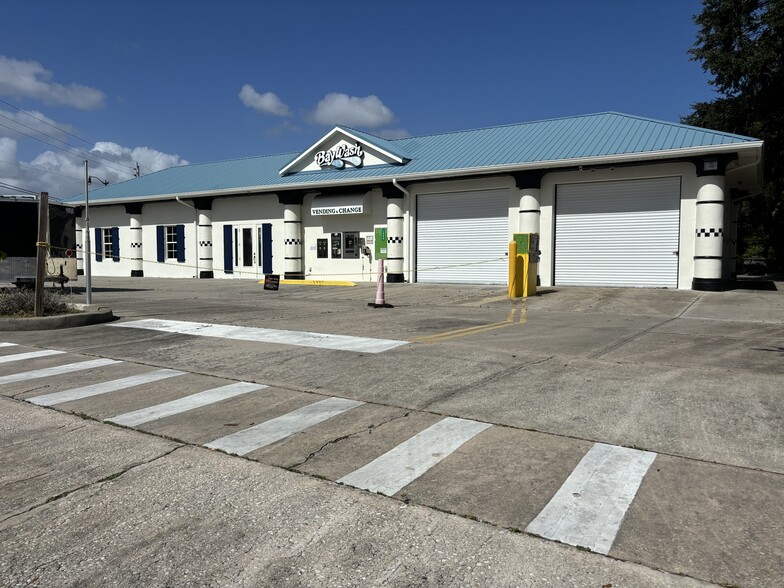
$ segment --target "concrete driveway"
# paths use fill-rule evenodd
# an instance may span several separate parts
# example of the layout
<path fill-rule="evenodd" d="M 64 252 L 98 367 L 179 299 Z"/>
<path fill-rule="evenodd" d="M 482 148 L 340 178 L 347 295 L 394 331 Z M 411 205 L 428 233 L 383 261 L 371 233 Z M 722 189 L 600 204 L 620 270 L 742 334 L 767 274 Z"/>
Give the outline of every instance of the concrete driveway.
<path fill-rule="evenodd" d="M 5 509 L 0 537 L 10 547 L 0 561 L 20 584 L 62 568 L 75 541 L 84 552 L 79 561 L 97 565 L 83 541 L 103 535 L 113 519 L 131 525 L 170 504 L 191 503 L 159 534 L 150 529 L 98 549 L 115 570 L 132 571 L 141 584 L 168 584 L 164 564 L 153 576 L 138 575 L 140 552 L 171 553 L 179 568 L 202 574 L 196 585 L 219 585 L 239 569 L 237 585 L 675 585 L 691 579 L 742 586 L 775 585 L 784 567 L 784 435 L 781 401 L 784 389 L 784 283 L 771 291 L 742 290 L 720 293 L 660 290 L 581 288 L 543 289 L 538 297 L 510 302 L 501 288 L 387 284 L 388 309 L 370 309 L 376 287 L 282 286 L 280 292 L 265 291 L 255 282 L 99 278 L 94 285 L 94 301 L 111 306 L 120 322 L 54 332 L 0 333 L 0 341 L 18 345 L 0 348 L 0 393 L 15 422 L 2 428 L 3 441 L 15 448 L 5 459 L 2 496 Z M 219 542 L 192 536 L 187 554 L 178 544 L 180 531 L 202 517 L 207 530 L 218 526 L 201 494 L 184 491 L 190 474 L 232 503 L 235 479 L 274 479 L 262 494 L 279 508 L 250 511 L 258 528 L 237 521 L 235 532 L 289 537 L 294 548 L 261 555 L 237 535 Z M 572 510 L 582 516 L 597 504 L 615 504 L 621 510 L 596 516 L 605 522 L 618 518 L 611 534 L 602 526 L 596 540 L 568 534 L 560 500 L 598 451 L 646 462 L 625 501 L 586 482 Z M 242 382 L 265 388 L 131 426 L 152 436 L 62 414 L 23 401 L 142 375 L 154 368 L 183 372 L 157 383 L 57 402 L 54 408 L 90 419 L 113 419 Z M 202 448 L 236 432 L 287 422 L 325 400 L 347 408 L 250 451 L 240 460 Z M 402 485 L 377 480 L 402 453 L 413 455 L 412 443 L 442 426 L 456 426 L 446 438 L 467 437 Z M 2 379 L 105 357 L 118 362 L 69 373 Z M 343 336 L 353 349 L 327 348 L 307 341 L 312 333 Z M 76 565 L 62 583 L 98 584 L 101 578 Z M 107 511 L 101 494 L 115 493 L 133 507 L 128 513 Z M 3 357 L 44 350 L 66 352 L 2 363 Z M 50 533 L 41 530 L 64 518 L 76 526 Z M 87 433 L 105 439 L 105 451 L 81 437 Z M 245 549 L 254 565 L 241 566 L 235 552 Z M 408 547 L 394 540 L 402 525 L 407 529 Z M 215 548 L 223 564 L 199 559 Z M 527 562 L 505 568 L 512 551 Z M 341 505 L 330 518 L 324 496 Z M 377 340 L 395 341 L 395 346 L 378 353 Z M 63 448 L 68 448 L 70 474 L 63 473 Z M 317 539 L 302 530 L 317 519 Z M 102 504 L 103 515 L 76 516 Z M 469 566 L 465 551 L 484 556 Z M 330 483 L 371 489 L 389 498 Z M 350 546 L 336 538 L 356 534 Z M 388 522 L 374 529 L 373 516 Z M 561 511 L 557 526 L 547 517 Z"/>

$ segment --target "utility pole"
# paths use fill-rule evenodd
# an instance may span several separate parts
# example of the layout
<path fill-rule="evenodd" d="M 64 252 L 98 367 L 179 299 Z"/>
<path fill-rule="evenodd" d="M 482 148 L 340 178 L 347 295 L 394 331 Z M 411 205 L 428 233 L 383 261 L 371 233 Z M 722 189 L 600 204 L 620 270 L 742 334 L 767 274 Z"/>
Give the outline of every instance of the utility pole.
<path fill-rule="evenodd" d="M 44 297 L 47 239 L 48 217 L 48 192 L 41 192 L 39 199 L 37 248 L 36 271 L 35 294 L 34 315 L 41 318 L 44 314 Z"/>
<path fill-rule="evenodd" d="M 85 269 L 86 291 L 86 304 L 92 304 L 92 292 L 91 269 L 91 249 L 89 215 L 89 181 L 88 160 L 84 160 L 85 178 L 85 215 L 84 242 L 85 246 L 84 257 Z"/>

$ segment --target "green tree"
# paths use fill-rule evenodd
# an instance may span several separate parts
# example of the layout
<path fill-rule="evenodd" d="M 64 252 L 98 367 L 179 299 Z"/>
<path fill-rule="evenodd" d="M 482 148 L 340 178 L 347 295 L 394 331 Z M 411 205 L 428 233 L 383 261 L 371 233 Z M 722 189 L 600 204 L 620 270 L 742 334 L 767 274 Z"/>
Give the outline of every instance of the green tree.
<path fill-rule="evenodd" d="M 766 256 L 772 268 L 784 269 L 784 0 L 703 0 L 702 12 L 693 18 L 699 27 L 696 40 L 690 51 L 691 58 L 702 63 L 703 70 L 712 74 L 711 83 L 720 95 L 716 100 L 692 104 L 692 113 L 682 119 L 683 123 L 751 136 L 765 140 L 763 194 L 743 203 L 739 223 L 739 254 L 747 256 Z"/>

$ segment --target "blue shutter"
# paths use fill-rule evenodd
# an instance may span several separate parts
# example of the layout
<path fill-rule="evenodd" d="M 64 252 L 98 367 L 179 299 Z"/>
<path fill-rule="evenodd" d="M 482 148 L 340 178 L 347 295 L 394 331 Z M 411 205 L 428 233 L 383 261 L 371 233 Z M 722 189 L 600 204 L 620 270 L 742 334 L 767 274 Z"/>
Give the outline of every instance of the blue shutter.
<path fill-rule="evenodd" d="M 224 265 L 224 273 L 233 273 L 233 246 L 232 237 L 233 229 L 232 225 L 223 225 Z"/>
<path fill-rule="evenodd" d="M 264 274 L 271 274 L 273 270 L 272 269 L 272 224 L 268 223 L 262 224 L 262 258 L 263 266 L 262 270 Z"/>
<path fill-rule="evenodd" d="M 103 258 L 103 245 L 102 230 L 99 228 L 95 228 L 95 242 L 93 247 L 95 251 L 95 256 L 96 262 L 101 262 Z"/>
<path fill-rule="evenodd" d="M 181 263 L 185 262 L 185 225 L 176 225 L 177 252 L 177 261 Z"/>
<path fill-rule="evenodd" d="M 165 226 L 156 226 L 157 240 L 157 258 L 158 262 L 165 262 L 166 257 Z"/>
<path fill-rule="evenodd" d="M 114 262 L 120 262 L 119 232 L 119 227 L 111 227 L 112 249 L 112 258 Z"/>

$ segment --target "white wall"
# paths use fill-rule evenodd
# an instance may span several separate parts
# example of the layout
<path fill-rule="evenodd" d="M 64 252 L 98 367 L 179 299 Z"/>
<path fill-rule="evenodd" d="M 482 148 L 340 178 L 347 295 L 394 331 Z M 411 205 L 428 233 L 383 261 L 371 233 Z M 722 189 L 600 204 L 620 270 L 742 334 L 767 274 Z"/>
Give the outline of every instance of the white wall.
<path fill-rule="evenodd" d="M 267 223 L 272 223 L 272 273 L 284 275 L 284 231 L 283 216 L 284 206 L 279 203 L 277 194 L 264 194 L 215 198 L 212 205 L 213 257 L 214 278 L 232 278 L 257 279 L 263 277 L 262 268 L 256 265 L 256 272 L 246 272 L 244 267 L 241 271 L 236 268 L 233 274 L 224 273 L 224 225 L 229 224 L 234 227 L 249 226 L 255 227 Z"/>
<path fill-rule="evenodd" d="M 358 259 L 331 259 L 331 247 L 329 247 L 329 258 L 317 258 L 317 239 L 327 239 L 330 246 L 331 233 L 358 231 L 360 238 L 374 238 L 375 226 L 386 226 L 386 201 L 379 188 L 371 191 L 369 198 L 370 212 L 365 214 L 325 215 L 314 216 L 310 213 L 314 195 L 305 196 L 302 213 L 303 231 L 304 235 L 303 246 L 304 271 L 306 279 L 325 280 L 374 281 L 377 276 L 377 262 L 375 258 L 375 244 L 368 245 L 373 258 L 372 262 L 367 256 L 360 254 Z M 347 187 L 347 194 L 352 194 L 351 189 Z"/>
<path fill-rule="evenodd" d="M 97 262 L 94 252 L 91 256 L 91 274 L 95 276 L 130 276 L 131 269 L 130 252 L 130 244 L 132 240 L 130 232 L 130 216 L 126 214 L 123 206 L 91 206 L 89 218 L 90 226 L 90 243 L 92 251 L 102 251 L 102 243 L 96 243 L 95 234 L 96 227 L 101 229 L 119 227 L 120 255 L 120 261 L 116 262 L 104 256 L 102 261 Z"/>
<path fill-rule="evenodd" d="M 695 165 L 688 163 L 665 163 L 643 166 L 606 169 L 559 172 L 545 175 L 541 184 L 541 209 L 540 248 L 542 252 L 539 269 L 542 286 L 553 286 L 553 268 L 555 217 L 554 207 L 556 186 L 562 184 L 679 176 L 681 176 L 680 226 L 678 276 L 678 289 L 691 289 L 691 283 L 694 273 L 695 226 L 697 181 Z"/>
<path fill-rule="evenodd" d="M 408 212 L 405 226 L 406 232 L 404 237 L 406 256 L 406 262 L 404 266 L 407 280 L 413 281 L 414 272 L 410 271 L 415 267 L 416 255 L 416 209 L 417 197 L 420 195 L 483 190 L 507 190 L 508 196 L 508 210 L 507 241 L 511 241 L 513 233 L 518 232 L 520 195 L 514 180 L 511 176 L 492 176 L 474 178 L 463 180 L 447 180 L 438 182 L 416 183 L 407 187 L 410 197 L 406 199 L 408 203 Z"/>

